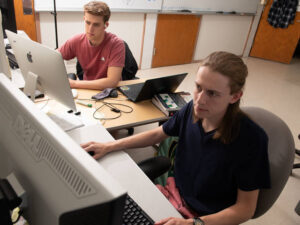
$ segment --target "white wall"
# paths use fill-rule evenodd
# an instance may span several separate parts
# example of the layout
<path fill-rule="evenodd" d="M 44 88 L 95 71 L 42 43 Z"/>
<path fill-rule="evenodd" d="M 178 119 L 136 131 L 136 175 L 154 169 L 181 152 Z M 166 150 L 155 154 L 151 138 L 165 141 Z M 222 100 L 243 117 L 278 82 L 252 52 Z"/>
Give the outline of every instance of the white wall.
<path fill-rule="evenodd" d="M 201 60 L 213 51 L 222 50 L 232 52 L 238 55 L 242 55 L 245 47 L 252 20 L 252 16 L 210 15 L 203 15 L 201 20 L 198 38 L 194 56 L 194 60 Z M 151 68 L 153 48 L 154 43 L 157 19 L 157 14 L 154 13 L 146 14 L 146 20 L 144 13 L 131 13 L 113 12 L 111 16 L 110 23 L 107 31 L 114 33 L 127 42 L 138 64 L 141 62 L 141 69 Z M 57 17 L 58 25 L 58 36 L 59 46 L 63 44 L 66 40 L 75 34 L 84 32 L 83 12 L 59 12 Z M 55 46 L 54 20 L 52 15 L 48 12 L 40 12 L 40 19 L 41 41 L 44 44 L 54 48 Z"/>
<path fill-rule="evenodd" d="M 156 28 L 157 18 L 157 14 L 147 14 L 145 28 L 144 43 L 143 48 L 142 63 L 141 68 L 151 68 L 153 52 L 155 37 Z"/>
<path fill-rule="evenodd" d="M 203 15 L 200 25 L 198 39 L 194 56 L 194 60 L 200 60 L 204 58 L 212 52 L 217 51 L 226 51 L 231 52 L 238 55 L 242 55 L 247 39 L 252 20 L 252 16 L 222 15 L 224 16 L 216 15 Z"/>
<path fill-rule="evenodd" d="M 128 13 L 112 13 L 107 31 L 115 34 L 127 42 L 137 62 L 141 61 L 140 60 L 143 33 L 144 17 L 144 13 L 130 13 L 130 17 Z M 57 21 L 58 27 L 57 29 L 59 46 L 61 46 L 67 39 L 76 34 L 85 32 L 84 31 L 83 12 L 58 12 Z M 41 42 L 46 45 L 50 47 L 55 48 L 55 34 L 54 19 L 52 15 L 48 12 L 40 12 L 40 19 Z"/>

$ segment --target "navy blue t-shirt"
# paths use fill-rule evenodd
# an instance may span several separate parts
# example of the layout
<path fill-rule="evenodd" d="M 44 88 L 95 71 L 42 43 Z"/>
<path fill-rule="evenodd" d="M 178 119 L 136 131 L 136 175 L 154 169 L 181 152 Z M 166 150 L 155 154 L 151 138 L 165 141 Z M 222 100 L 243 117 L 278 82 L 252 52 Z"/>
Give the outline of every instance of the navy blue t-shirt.
<path fill-rule="evenodd" d="M 176 186 L 179 190 L 182 197 L 191 208 L 201 216 L 215 213 L 235 204 L 237 196 L 237 188 L 246 191 L 250 191 L 263 188 L 270 188 L 270 179 L 268 155 L 268 138 L 263 129 L 246 116 L 241 119 L 240 130 L 238 137 L 230 144 L 226 145 L 212 138 L 215 132 L 213 131 L 206 133 L 202 127 L 201 122 L 193 123 L 193 102 L 191 101 L 181 110 L 163 124 L 163 129 L 166 134 L 170 136 L 178 136 L 179 140 L 176 152 L 174 169 Z"/>

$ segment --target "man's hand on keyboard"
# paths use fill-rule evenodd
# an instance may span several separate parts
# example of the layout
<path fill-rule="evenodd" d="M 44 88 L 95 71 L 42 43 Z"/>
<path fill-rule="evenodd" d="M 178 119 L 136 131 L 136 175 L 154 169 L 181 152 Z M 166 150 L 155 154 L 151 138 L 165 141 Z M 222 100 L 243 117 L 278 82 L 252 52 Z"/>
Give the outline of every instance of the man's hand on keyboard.
<path fill-rule="evenodd" d="M 81 144 L 81 147 L 91 155 L 92 155 L 94 159 L 98 159 L 102 157 L 109 152 L 106 143 L 92 142 L 87 142 L 89 143 L 85 143 Z"/>

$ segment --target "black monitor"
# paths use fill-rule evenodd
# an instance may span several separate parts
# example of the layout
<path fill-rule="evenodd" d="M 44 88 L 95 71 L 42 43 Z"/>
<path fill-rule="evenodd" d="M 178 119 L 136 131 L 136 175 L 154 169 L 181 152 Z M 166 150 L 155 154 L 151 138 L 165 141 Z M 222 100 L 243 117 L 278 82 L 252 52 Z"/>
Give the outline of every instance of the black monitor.
<path fill-rule="evenodd" d="M 5 29 L 9 30 L 16 33 L 17 31 L 16 21 L 14 7 L 14 1 L 12 0 L 0 0 L 0 7 L 2 15 L 2 30 L 4 37 L 5 38 L 6 38 Z"/>

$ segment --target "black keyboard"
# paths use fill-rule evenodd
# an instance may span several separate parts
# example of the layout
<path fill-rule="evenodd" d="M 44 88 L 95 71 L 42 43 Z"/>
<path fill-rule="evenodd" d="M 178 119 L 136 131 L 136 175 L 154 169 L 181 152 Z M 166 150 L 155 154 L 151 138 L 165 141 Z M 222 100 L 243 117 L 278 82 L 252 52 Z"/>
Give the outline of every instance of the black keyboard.
<path fill-rule="evenodd" d="M 127 196 L 124 209 L 123 218 L 123 225 L 153 225 L 154 223 L 154 221 L 142 210 L 132 198 L 128 195 Z"/>
<path fill-rule="evenodd" d="M 6 54 L 7 54 L 10 66 L 12 69 L 16 69 L 19 68 L 17 61 L 14 55 L 15 54 L 13 54 L 9 51 L 6 49 Z"/>

